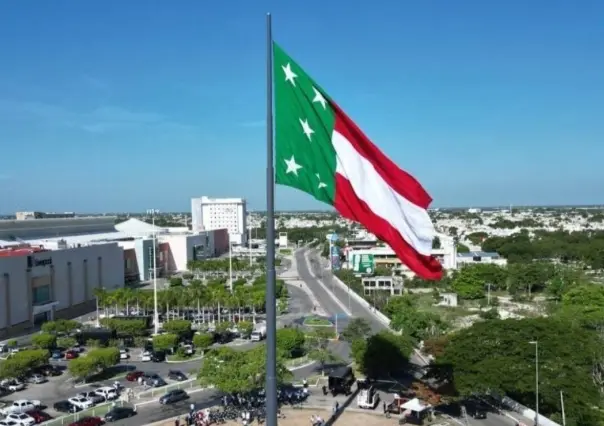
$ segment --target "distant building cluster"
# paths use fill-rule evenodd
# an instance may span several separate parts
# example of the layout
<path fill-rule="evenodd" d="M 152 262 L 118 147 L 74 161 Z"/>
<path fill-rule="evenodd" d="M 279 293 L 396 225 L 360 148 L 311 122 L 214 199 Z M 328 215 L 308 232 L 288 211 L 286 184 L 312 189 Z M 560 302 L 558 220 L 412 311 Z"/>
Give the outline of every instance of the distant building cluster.
<path fill-rule="evenodd" d="M 111 289 L 123 287 L 125 283 L 149 280 L 153 277 L 153 244 L 155 244 L 157 276 L 165 276 L 177 271 L 184 271 L 189 261 L 216 257 L 228 252 L 229 232 L 218 223 L 213 229 L 204 229 L 191 232 L 186 227 L 176 228 L 160 228 L 133 218 L 115 225 L 115 216 L 82 217 L 69 213 L 64 214 L 27 212 L 20 212 L 15 220 L 0 220 L 0 338 L 26 331 L 46 321 L 58 318 L 70 318 L 83 315 L 95 309 L 95 290 L 100 288 Z"/>

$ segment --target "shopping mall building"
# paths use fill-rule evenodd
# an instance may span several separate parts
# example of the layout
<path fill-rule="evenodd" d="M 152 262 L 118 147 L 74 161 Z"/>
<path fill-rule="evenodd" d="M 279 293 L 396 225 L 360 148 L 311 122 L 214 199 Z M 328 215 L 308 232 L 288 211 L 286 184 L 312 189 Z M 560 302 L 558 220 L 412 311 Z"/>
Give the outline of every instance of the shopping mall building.
<path fill-rule="evenodd" d="M 12 220 L 0 220 L 0 339 L 23 333 L 46 321 L 59 318 L 74 318 L 94 311 L 96 303 L 94 295 L 97 288 L 114 289 L 123 287 L 127 283 L 149 280 L 153 275 L 153 245 L 155 241 L 157 276 L 168 276 L 174 272 L 186 270 L 187 261 L 218 256 L 228 251 L 228 232 L 222 229 L 193 234 L 185 228 L 158 228 L 133 218 L 115 226 L 115 217 L 102 217 L 77 217 Z"/>

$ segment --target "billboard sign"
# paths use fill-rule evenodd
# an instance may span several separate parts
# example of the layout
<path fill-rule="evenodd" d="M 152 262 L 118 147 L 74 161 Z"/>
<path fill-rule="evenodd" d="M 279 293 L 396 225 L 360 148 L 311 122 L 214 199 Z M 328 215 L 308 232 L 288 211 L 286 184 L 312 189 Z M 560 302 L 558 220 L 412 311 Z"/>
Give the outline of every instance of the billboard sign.
<path fill-rule="evenodd" d="M 352 260 L 353 270 L 355 273 L 368 274 L 372 274 L 375 270 L 375 262 L 373 254 L 352 254 Z"/>

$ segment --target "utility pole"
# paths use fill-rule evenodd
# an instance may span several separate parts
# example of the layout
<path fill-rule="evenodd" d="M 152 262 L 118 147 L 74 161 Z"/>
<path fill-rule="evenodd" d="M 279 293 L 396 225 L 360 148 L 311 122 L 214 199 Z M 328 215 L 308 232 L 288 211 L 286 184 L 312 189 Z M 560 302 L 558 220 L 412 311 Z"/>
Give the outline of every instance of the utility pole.
<path fill-rule="evenodd" d="M 153 278 L 154 300 L 154 333 L 157 334 L 159 333 L 159 315 L 158 308 L 157 285 L 157 269 L 156 242 L 156 238 L 155 215 L 160 212 L 155 209 L 149 209 L 146 213 L 151 215 L 152 219 L 153 232 L 152 237 L 152 260 Z"/>
<path fill-rule="evenodd" d="M 491 283 L 487 283 L 487 305 L 490 306 L 491 294 Z"/>
<path fill-rule="evenodd" d="M 562 426 L 566 426 L 565 408 L 564 403 L 563 393 L 564 392 L 560 391 L 561 410 L 562 418 Z"/>
<path fill-rule="evenodd" d="M 229 254 L 229 288 L 231 292 L 233 291 L 232 262 L 232 247 L 231 243 L 230 232 L 228 232 L 228 236 Z"/>
<path fill-rule="evenodd" d="M 249 252 L 250 272 L 251 272 L 253 267 L 252 248 L 252 227 L 250 223 L 249 230 L 249 239 L 248 237 Z"/>

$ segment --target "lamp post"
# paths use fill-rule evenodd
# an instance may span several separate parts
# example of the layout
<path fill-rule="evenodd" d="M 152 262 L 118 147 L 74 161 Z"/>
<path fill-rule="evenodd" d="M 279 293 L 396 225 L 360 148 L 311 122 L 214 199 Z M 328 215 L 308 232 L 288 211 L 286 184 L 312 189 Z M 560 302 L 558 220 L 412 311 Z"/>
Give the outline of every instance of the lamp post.
<path fill-rule="evenodd" d="M 250 272 L 252 271 L 253 267 L 252 247 L 252 227 L 250 223 L 249 230 L 249 235 L 248 240 L 249 252 Z"/>
<path fill-rule="evenodd" d="M 231 243 L 230 232 L 228 232 L 228 236 L 229 256 L 229 289 L 232 294 L 233 289 L 232 270 L 232 247 Z"/>
<path fill-rule="evenodd" d="M 155 209 L 148 209 L 147 214 L 151 215 L 153 228 L 152 241 L 153 246 L 152 249 L 152 257 L 153 279 L 154 301 L 154 333 L 157 334 L 159 333 L 159 314 L 158 309 L 157 286 L 157 272 L 156 239 L 155 216 L 160 212 Z"/>
<path fill-rule="evenodd" d="M 535 426 L 539 426 L 539 359 L 538 340 L 528 342 L 535 346 L 535 383 L 536 387 L 535 398 Z"/>

